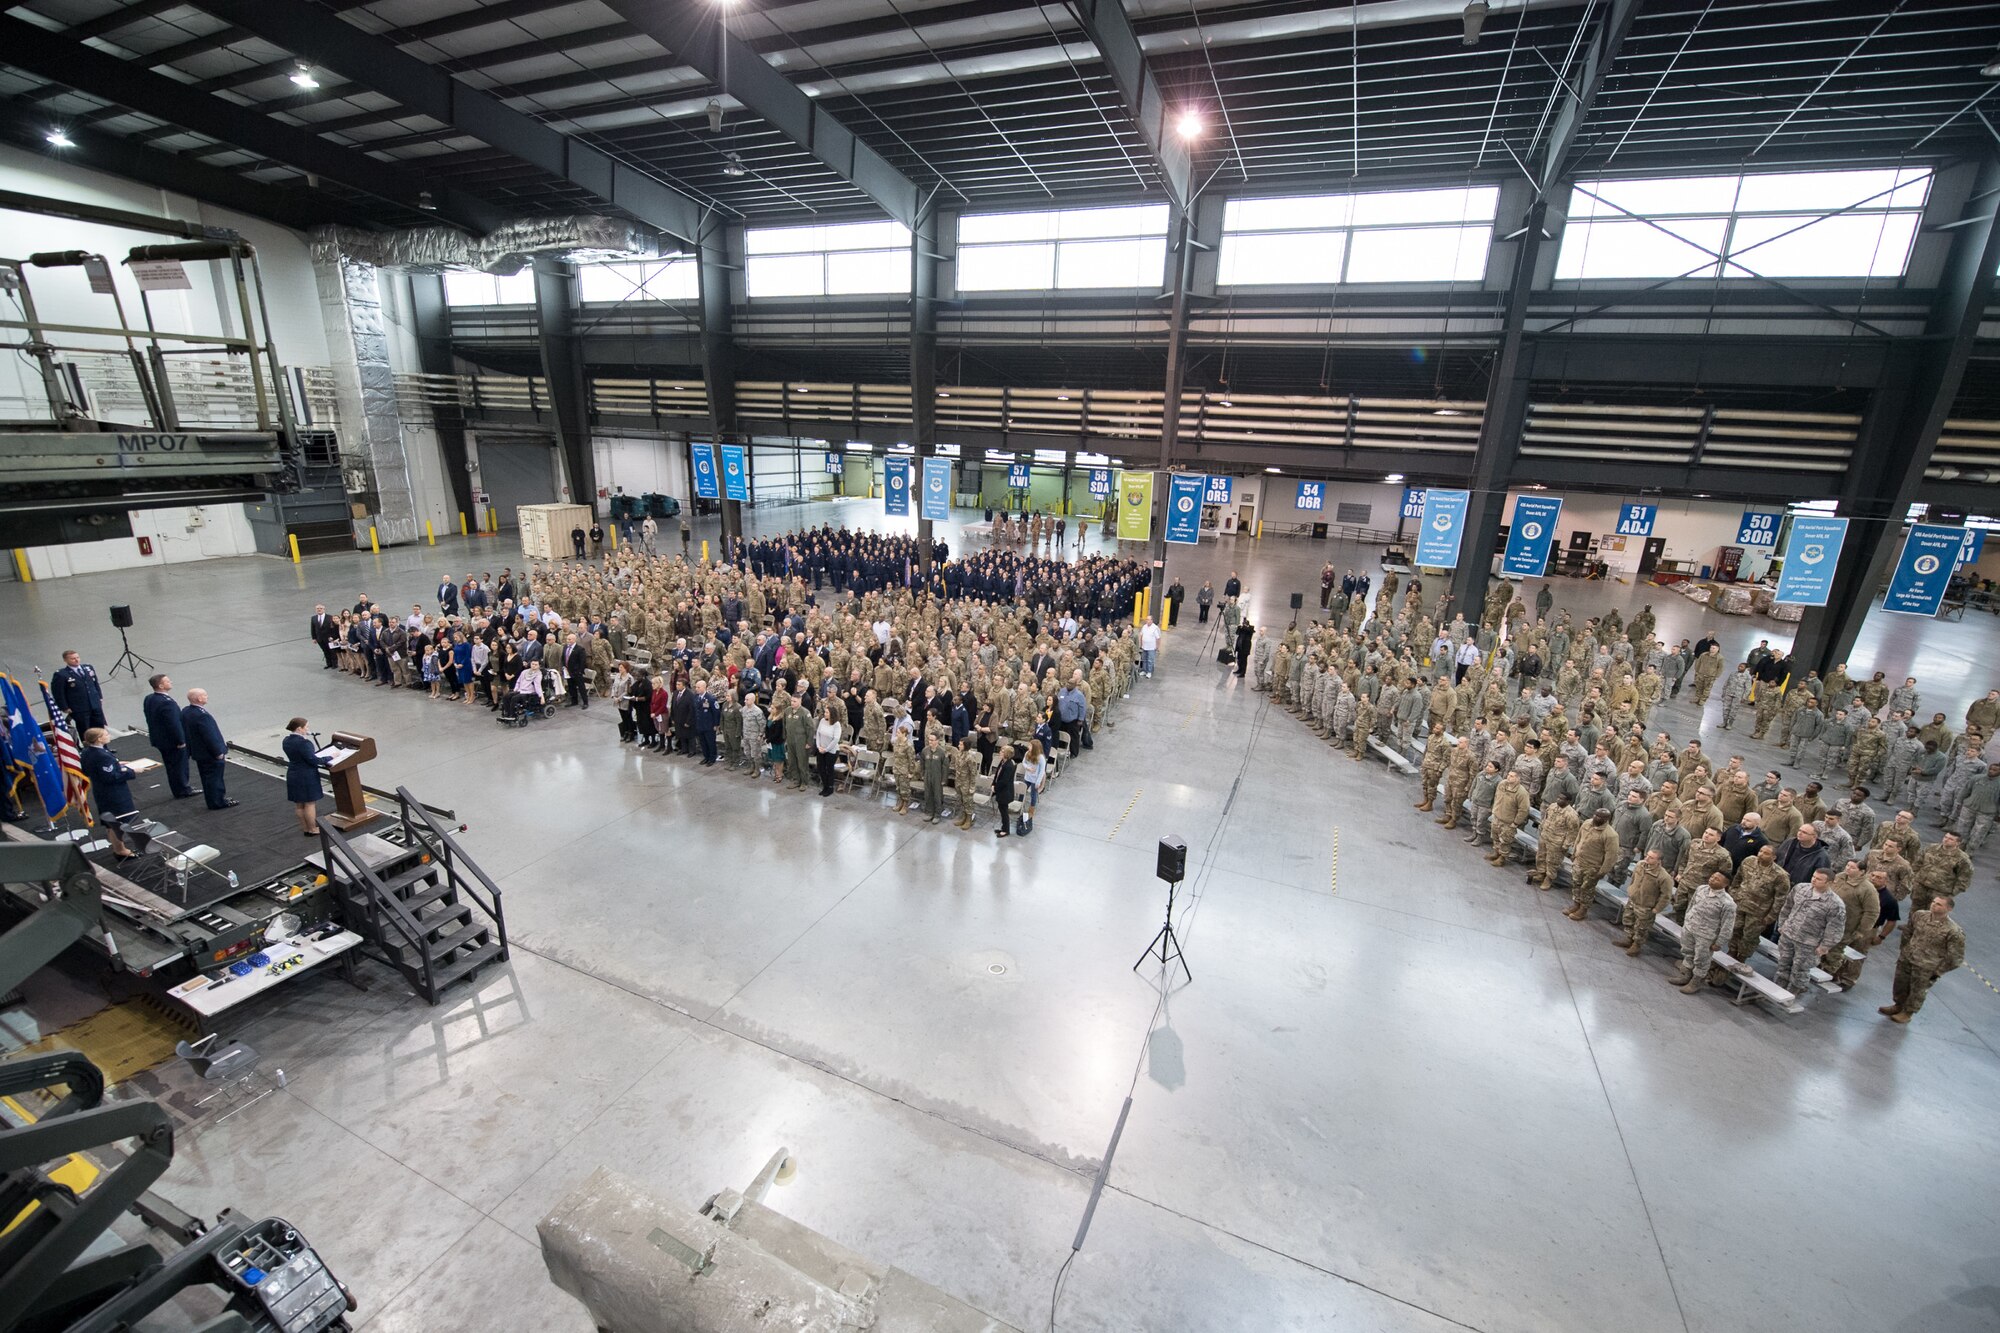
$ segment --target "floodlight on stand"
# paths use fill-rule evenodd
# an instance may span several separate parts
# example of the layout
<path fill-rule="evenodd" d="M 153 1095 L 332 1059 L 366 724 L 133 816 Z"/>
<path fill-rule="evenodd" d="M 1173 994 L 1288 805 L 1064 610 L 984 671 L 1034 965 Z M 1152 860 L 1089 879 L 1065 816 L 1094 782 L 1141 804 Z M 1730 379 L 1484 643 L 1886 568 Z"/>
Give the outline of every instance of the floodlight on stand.
<path fill-rule="evenodd" d="M 1463 13 L 1463 32 L 1462 45 L 1473 46 L 1478 43 L 1483 25 L 1490 8 L 1486 0 L 1470 0 Z"/>
<path fill-rule="evenodd" d="M 312 66 L 306 62 L 300 61 L 289 76 L 289 80 L 298 87 L 304 90 L 317 90 L 320 85 L 313 72 Z"/>
<path fill-rule="evenodd" d="M 70 139 L 64 130 L 60 128 L 53 128 L 45 134 L 45 141 L 53 147 L 64 149 L 74 147 L 74 141 Z"/>

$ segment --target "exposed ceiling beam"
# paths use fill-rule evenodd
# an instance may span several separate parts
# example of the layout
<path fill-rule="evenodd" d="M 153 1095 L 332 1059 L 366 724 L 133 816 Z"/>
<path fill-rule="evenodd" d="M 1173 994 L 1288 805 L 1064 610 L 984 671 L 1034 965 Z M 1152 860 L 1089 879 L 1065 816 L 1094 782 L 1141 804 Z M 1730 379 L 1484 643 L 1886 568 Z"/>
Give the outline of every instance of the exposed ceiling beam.
<path fill-rule="evenodd" d="M 440 218 L 475 231 L 490 231 L 505 219 L 501 211 L 482 199 L 438 182 L 435 187 L 417 172 L 333 144 L 312 133 L 282 124 L 258 112 L 225 101 L 9 15 L 0 15 L 0 48 L 6 63 L 83 92 L 336 182 L 408 209 L 417 209 L 420 194 L 428 189 Z"/>
<path fill-rule="evenodd" d="M 663 179 L 562 134 L 488 94 L 458 83 L 448 74 L 304 0 L 199 0 L 199 8 L 292 52 L 310 52 L 313 63 L 389 96 L 411 111 L 432 117 L 580 188 L 688 245 L 698 236 L 704 206 Z"/>
<path fill-rule="evenodd" d="M 1565 84 L 1560 107 L 1549 130 L 1535 176 L 1536 193 L 1546 195 L 1558 182 L 1607 76 L 1638 15 L 1642 0 L 1614 0 L 1592 36 L 1580 75 L 1573 84 Z"/>
<path fill-rule="evenodd" d="M 178 156 L 136 146 L 119 136 L 78 128 L 66 130 L 77 147 L 55 154 L 44 140 L 49 127 L 47 111 L 17 98 L 0 102 L 0 138 L 67 166 L 97 170 L 302 230 L 325 223 L 368 224 L 368 215 L 344 202 L 308 191 L 270 185 Z"/>
<path fill-rule="evenodd" d="M 828 168 L 876 201 L 892 218 L 912 228 L 917 225 L 924 191 L 855 134 L 850 127 L 822 108 L 745 43 L 725 30 L 722 7 L 688 0 L 605 0 L 607 6 L 807 151 Z"/>
<path fill-rule="evenodd" d="M 1167 122 L 1170 113 L 1162 91 L 1148 64 L 1137 36 L 1120 0 L 1075 0 L 1070 7 L 1101 56 L 1139 136 L 1158 165 L 1167 190 L 1177 210 L 1186 210 L 1192 193 L 1192 160 L 1188 147 Z"/>

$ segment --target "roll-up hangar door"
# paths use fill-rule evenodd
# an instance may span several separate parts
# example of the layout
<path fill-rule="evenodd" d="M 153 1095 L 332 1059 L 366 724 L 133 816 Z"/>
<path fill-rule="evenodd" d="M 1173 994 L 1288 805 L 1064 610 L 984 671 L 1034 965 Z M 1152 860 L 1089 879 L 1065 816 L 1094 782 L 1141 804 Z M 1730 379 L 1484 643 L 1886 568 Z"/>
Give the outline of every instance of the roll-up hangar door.
<path fill-rule="evenodd" d="M 482 434 L 478 440 L 479 477 L 492 507 L 497 511 L 501 527 L 516 527 L 518 506 L 555 503 L 557 499 L 555 480 L 556 462 L 554 440 L 514 436 L 498 438 Z"/>

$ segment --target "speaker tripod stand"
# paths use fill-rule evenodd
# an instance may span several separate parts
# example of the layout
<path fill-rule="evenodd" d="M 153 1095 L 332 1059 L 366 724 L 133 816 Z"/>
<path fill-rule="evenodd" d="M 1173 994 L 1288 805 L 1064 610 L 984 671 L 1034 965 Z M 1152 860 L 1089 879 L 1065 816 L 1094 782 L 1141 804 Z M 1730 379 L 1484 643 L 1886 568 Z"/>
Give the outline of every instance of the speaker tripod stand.
<path fill-rule="evenodd" d="M 136 680 L 138 673 L 137 666 L 142 664 L 150 670 L 153 666 L 151 662 L 135 653 L 130 647 L 125 628 L 120 626 L 121 642 L 124 650 L 108 674 L 114 676 L 119 669 L 123 668 Z"/>
<path fill-rule="evenodd" d="M 1192 981 L 1191 971 L 1185 961 L 1173 924 L 1174 897 L 1179 881 L 1169 881 L 1165 922 L 1145 951 L 1132 967 L 1135 972 L 1150 959 L 1157 959 L 1168 976 L 1173 963 L 1179 963 L 1188 982 Z"/>

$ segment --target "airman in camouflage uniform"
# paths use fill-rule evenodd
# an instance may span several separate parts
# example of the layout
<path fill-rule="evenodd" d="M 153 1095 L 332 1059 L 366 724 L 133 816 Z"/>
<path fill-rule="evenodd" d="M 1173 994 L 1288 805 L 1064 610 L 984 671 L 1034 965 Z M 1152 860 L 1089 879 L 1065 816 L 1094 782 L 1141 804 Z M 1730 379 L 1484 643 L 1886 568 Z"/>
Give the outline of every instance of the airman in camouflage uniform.
<path fill-rule="evenodd" d="M 1791 887 L 1786 872 L 1775 861 L 1776 846 L 1767 844 L 1754 856 L 1745 859 L 1736 872 L 1729 891 L 1738 908 L 1736 930 L 1726 949 L 1732 956 L 1746 964 L 1755 953 L 1758 939 L 1776 918 L 1780 906 Z"/>
<path fill-rule="evenodd" d="M 1573 805 L 1567 795 L 1558 795 L 1551 804 L 1545 805 L 1538 832 L 1538 840 L 1534 869 L 1527 877 L 1527 883 L 1546 890 L 1555 886 L 1564 861 L 1581 830 L 1581 822 Z"/>
<path fill-rule="evenodd" d="M 1676 879 L 1671 914 L 1676 920 L 1684 920 L 1688 905 L 1701 885 L 1706 884 L 1711 876 L 1720 876 L 1725 886 L 1734 867 L 1729 851 L 1721 845 L 1718 832 L 1711 827 L 1701 831 L 1699 839 L 1691 844 Z"/>
<path fill-rule="evenodd" d="M 1598 810 L 1580 830 L 1571 865 L 1572 906 L 1563 913 L 1575 921 L 1583 921 L 1594 904 L 1596 884 L 1619 858 L 1619 840 L 1607 810 Z"/>
<path fill-rule="evenodd" d="M 1474 757 L 1468 738 L 1461 736 L 1451 750 L 1446 772 L 1444 794 L 1446 805 L 1445 816 L 1434 821 L 1447 829 L 1456 828 L 1474 776 Z"/>
<path fill-rule="evenodd" d="M 959 829 L 970 829 L 975 813 L 975 795 L 981 768 L 981 756 L 968 737 L 960 740 L 952 756 L 953 782 L 959 806 L 959 814 L 954 823 Z"/>
<path fill-rule="evenodd" d="M 919 783 L 919 762 L 908 730 L 899 730 L 895 734 L 891 749 L 891 765 L 895 783 L 896 799 L 895 813 L 899 815 L 907 812 L 913 792 Z"/>
<path fill-rule="evenodd" d="M 1368 753 L 1368 740 L 1374 729 L 1376 717 L 1376 706 L 1364 694 L 1357 698 L 1351 723 L 1351 739 L 1348 752 L 1355 762 L 1363 761 Z"/>
<path fill-rule="evenodd" d="M 1849 747 L 1848 774 L 1850 785 L 1860 785 L 1874 777 L 1886 756 L 1889 738 L 1878 719 L 1870 716 L 1853 739 Z"/>
<path fill-rule="evenodd" d="M 1494 851 L 1488 859 L 1496 866 L 1504 865 L 1513 860 L 1516 853 L 1516 837 L 1526 822 L 1530 807 L 1529 788 L 1521 782 L 1519 773 L 1510 769 L 1496 789 L 1494 794 L 1490 827 Z"/>
<path fill-rule="evenodd" d="M 1499 791 L 1500 775 L 1496 764 L 1489 759 L 1472 783 L 1469 795 L 1471 832 L 1464 841 L 1474 845 L 1490 843 L 1493 805 Z"/>
<path fill-rule="evenodd" d="M 1922 1008 L 1929 989 L 1938 978 L 1964 964 L 1964 932 L 1952 918 L 1952 898 L 1939 896 L 1927 909 L 1913 913 L 1904 925 L 1892 990 L 1892 1003 L 1878 1010 L 1896 1023 L 1907 1023 Z"/>
<path fill-rule="evenodd" d="M 1795 885 L 1780 910 L 1777 966 L 1774 981 L 1795 996 L 1802 994 L 1812 971 L 1822 958 L 1837 946 L 1845 931 L 1846 907 L 1831 888 L 1831 877 L 1824 869 L 1813 872 L 1811 883 Z"/>
<path fill-rule="evenodd" d="M 1740 665 L 1738 670 L 1729 676 L 1722 687 L 1723 715 L 1721 724 L 1724 730 L 1732 729 L 1737 712 L 1747 697 L 1754 680 L 1747 668 Z"/>
<path fill-rule="evenodd" d="M 1947 832 L 1938 844 L 1920 851 L 1913 864 L 1914 874 L 1910 905 L 1912 912 L 1925 910 L 1936 897 L 1956 898 L 1970 886 L 1972 866 L 1955 833 Z"/>
<path fill-rule="evenodd" d="M 1715 951 L 1725 947 L 1735 928 L 1737 906 L 1727 890 L 1728 876 L 1719 871 L 1700 880 L 1687 904 L 1682 933 L 1680 967 L 1670 980 L 1685 994 L 1696 994 L 1709 975 Z"/>
<path fill-rule="evenodd" d="M 1446 744 L 1442 723 L 1434 723 L 1425 744 L 1424 754 L 1419 770 L 1422 799 L 1414 808 L 1427 813 L 1433 809 L 1439 786 L 1450 759 L 1451 747 Z"/>
<path fill-rule="evenodd" d="M 1672 878 L 1661 864 L 1658 850 L 1650 850 L 1635 867 L 1629 889 L 1628 900 L 1621 917 L 1622 934 L 1614 939 L 1614 945 L 1625 949 L 1629 956 L 1638 956 L 1658 914 L 1667 903 L 1672 891 Z"/>

